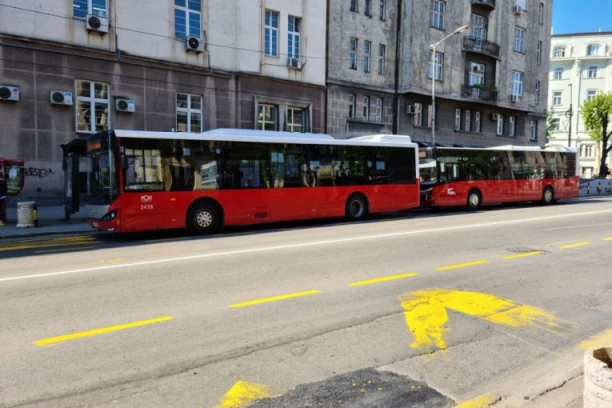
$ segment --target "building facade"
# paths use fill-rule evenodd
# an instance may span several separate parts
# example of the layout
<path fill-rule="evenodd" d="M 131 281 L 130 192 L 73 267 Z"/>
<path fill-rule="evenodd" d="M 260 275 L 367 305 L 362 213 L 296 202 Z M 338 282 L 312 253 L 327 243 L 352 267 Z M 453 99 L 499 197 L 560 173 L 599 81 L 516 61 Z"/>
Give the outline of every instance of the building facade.
<path fill-rule="evenodd" d="M 26 184 L 20 198 L 34 198 L 43 203 L 61 201 L 63 192 L 62 145 L 77 137 L 85 138 L 97 131 L 113 128 L 160 131 L 195 132 L 222 127 L 277 130 L 323 132 L 325 124 L 326 0 L 259 0 L 255 1 L 225 0 L 91 0 L 33 1 L 5 0 L 0 6 L 0 121 L 4 126 L 0 138 L 0 156 L 26 159 Z"/>
<path fill-rule="evenodd" d="M 561 35 L 553 35 L 551 40 L 550 69 L 549 75 L 550 83 L 548 98 L 549 106 L 553 116 L 553 127 L 549 144 L 569 146 L 571 137 L 571 146 L 577 148 L 580 153 L 580 164 L 582 177 L 588 179 L 598 177 L 601 158 L 601 144 L 593 141 L 585 127 L 582 112 L 582 105 L 600 92 L 612 92 L 612 32 L 596 32 L 594 33 L 580 33 Z M 612 167 L 612 161 L 609 157 L 608 167 Z M 573 115 L 569 115 L 571 105 Z"/>

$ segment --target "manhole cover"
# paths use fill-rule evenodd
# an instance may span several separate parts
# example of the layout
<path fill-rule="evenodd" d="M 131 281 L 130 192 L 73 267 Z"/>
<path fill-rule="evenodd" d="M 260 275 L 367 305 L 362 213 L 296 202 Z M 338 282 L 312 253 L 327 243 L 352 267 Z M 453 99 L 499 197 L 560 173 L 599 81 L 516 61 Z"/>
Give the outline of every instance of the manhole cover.
<path fill-rule="evenodd" d="M 510 252 L 515 253 L 530 253 L 537 252 L 544 253 L 548 253 L 548 251 L 540 249 L 528 248 L 522 247 L 518 247 L 516 248 L 510 248 L 506 249 Z"/>

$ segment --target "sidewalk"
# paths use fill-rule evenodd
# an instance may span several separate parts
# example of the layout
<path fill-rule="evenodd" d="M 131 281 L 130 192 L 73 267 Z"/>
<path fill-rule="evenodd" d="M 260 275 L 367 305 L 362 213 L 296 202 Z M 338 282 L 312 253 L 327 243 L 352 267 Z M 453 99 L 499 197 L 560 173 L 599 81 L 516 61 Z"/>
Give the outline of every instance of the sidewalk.
<path fill-rule="evenodd" d="M 95 231 L 87 224 L 87 214 L 82 206 L 80 213 L 72 214 L 69 221 L 65 220 L 64 208 L 60 206 L 53 207 L 38 207 L 38 228 L 17 228 L 17 208 L 11 208 L 7 209 L 8 224 L 0 227 L 0 240 L 16 238 L 23 238 L 37 236 L 61 234 L 92 233 Z"/>

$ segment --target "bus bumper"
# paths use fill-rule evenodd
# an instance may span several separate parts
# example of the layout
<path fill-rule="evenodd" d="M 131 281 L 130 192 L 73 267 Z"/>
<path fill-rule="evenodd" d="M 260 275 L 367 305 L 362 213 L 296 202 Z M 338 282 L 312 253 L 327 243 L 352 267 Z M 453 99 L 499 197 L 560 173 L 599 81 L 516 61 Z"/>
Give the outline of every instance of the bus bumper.
<path fill-rule="evenodd" d="M 88 218 L 87 223 L 93 228 L 99 231 L 104 232 L 121 232 L 120 227 L 121 225 L 119 217 L 119 210 L 112 210 L 100 218 Z"/>

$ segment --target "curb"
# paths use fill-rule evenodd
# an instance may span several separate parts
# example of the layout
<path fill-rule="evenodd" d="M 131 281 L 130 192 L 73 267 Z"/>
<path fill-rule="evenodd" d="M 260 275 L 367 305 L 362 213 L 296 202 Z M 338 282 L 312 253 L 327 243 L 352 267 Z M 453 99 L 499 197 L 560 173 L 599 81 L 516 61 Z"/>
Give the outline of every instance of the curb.
<path fill-rule="evenodd" d="M 14 240 L 24 238 L 31 238 L 48 236 L 61 235 L 93 235 L 99 232 L 92 229 L 93 230 L 73 231 L 52 231 L 36 232 L 20 234 L 0 234 L 0 240 Z"/>

